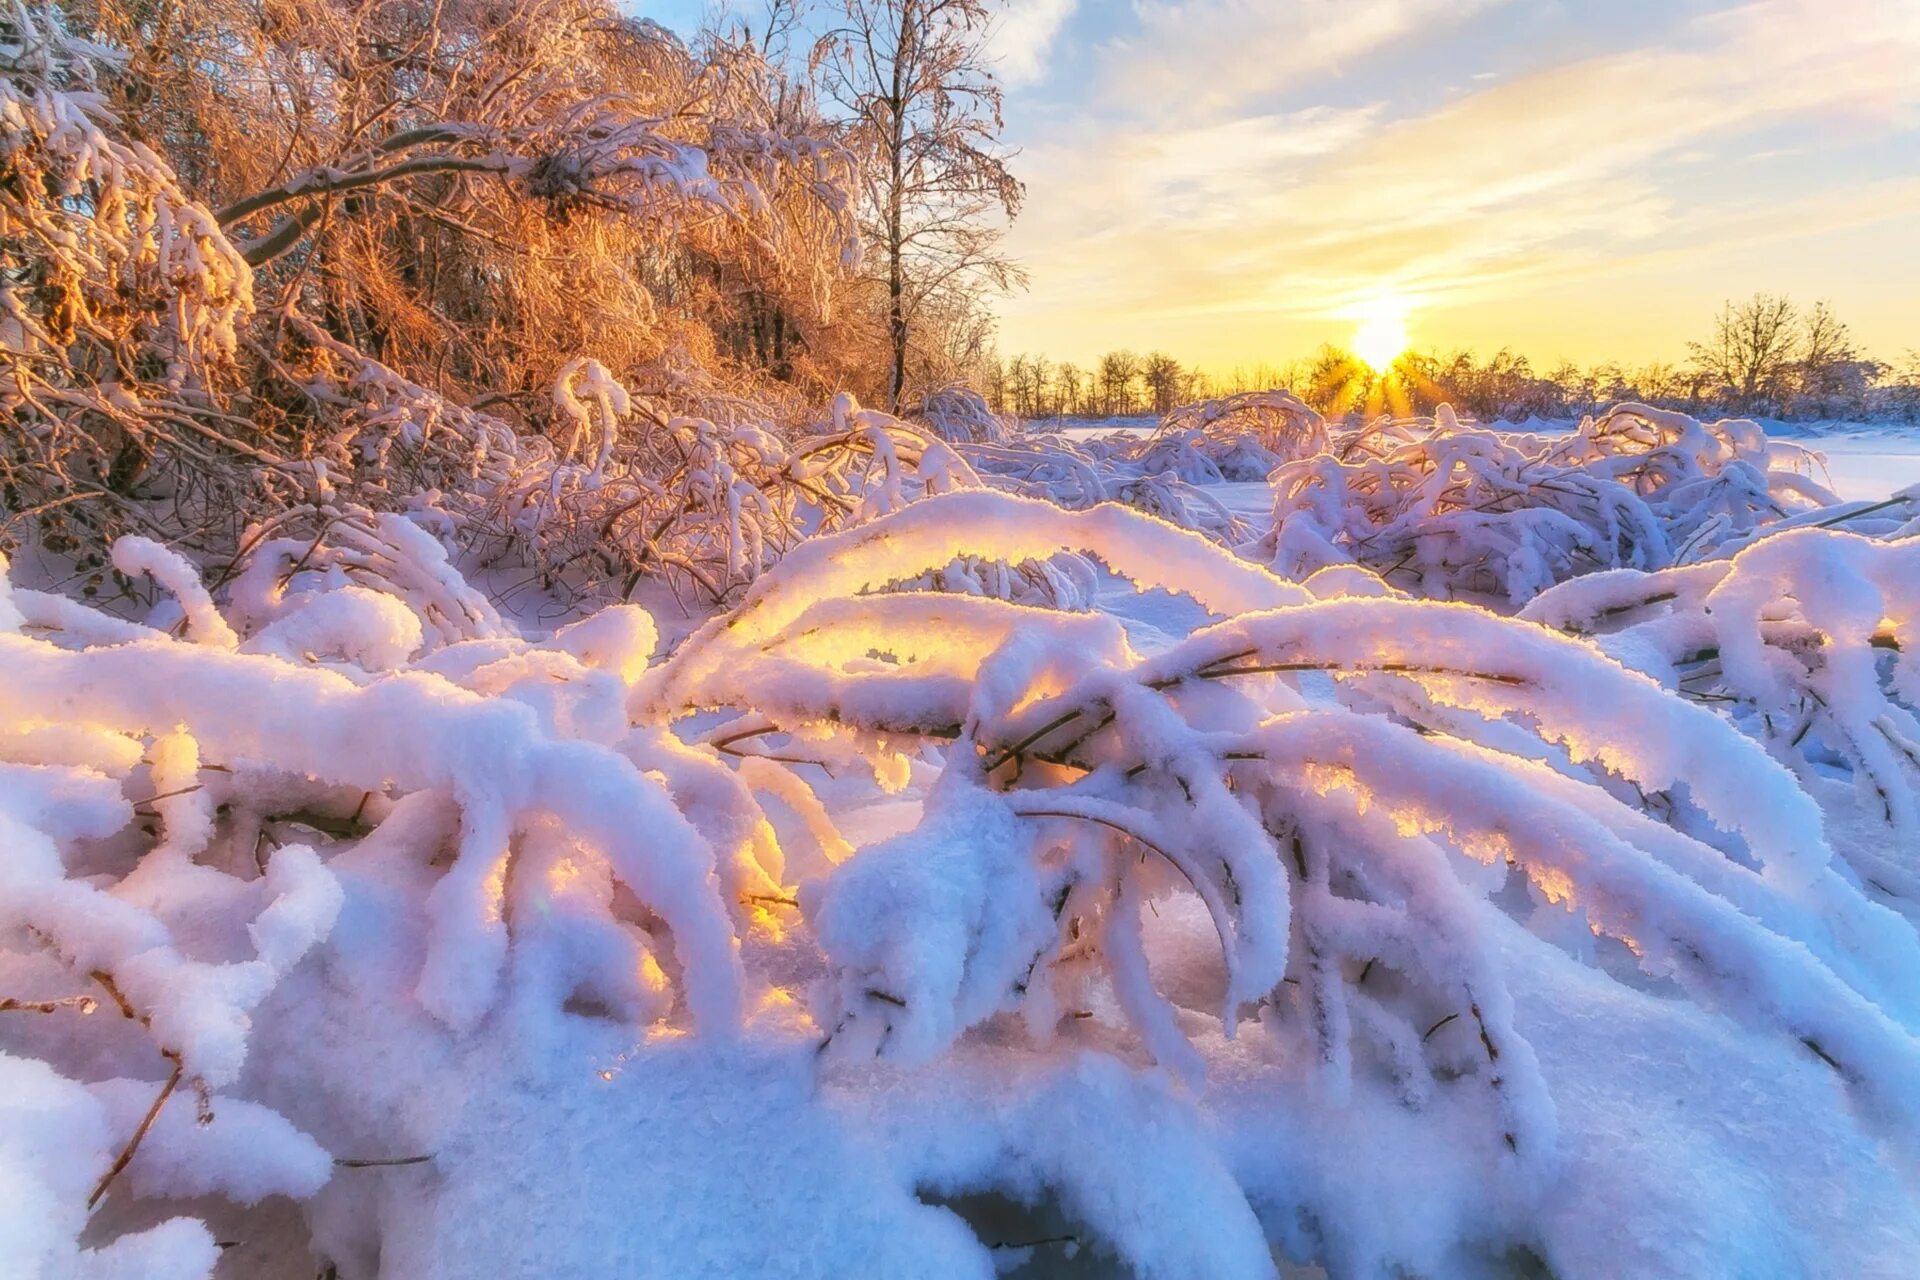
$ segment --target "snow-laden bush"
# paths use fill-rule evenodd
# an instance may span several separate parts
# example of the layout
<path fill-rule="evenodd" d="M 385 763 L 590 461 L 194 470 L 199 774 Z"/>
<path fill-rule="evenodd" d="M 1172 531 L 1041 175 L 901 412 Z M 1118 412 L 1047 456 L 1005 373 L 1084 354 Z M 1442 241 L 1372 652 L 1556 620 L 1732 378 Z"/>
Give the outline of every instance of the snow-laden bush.
<path fill-rule="evenodd" d="M 1809 522 L 1838 503 L 1812 476 L 1818 459 L 1798 447 L 1768 441 L 1756 424 L 1739 419 L 1703 424 L 1676 412 L 1620 404 L 1562 436 L 1502 430 L 1463 421 L 1444 405 L 1432 419 L 1383 418 L 1338 430 L 1284 390 L 1180 406 L 1147 436 L 1119 434 L 1083 442 L 1044 433 L 957 446 L 984 483 L 1074 509 L 1114 500 L 1205 535 L 1298 581 L 1326 565 L 1359 564 L 1422 596 L 1524 603 L 1543 589 L 1580 574 L 1620 567 L 1654 570 L 1722 555 L 1772 528 Z M 1260 530 L 1225 505 L 1213 486 L 1262 480 L 1272 488 L 1271 520 Z"/>
<path fill-rule="evenodd" d="M 1396 583 L 1439 598 L 1496 597 L 1517 605 L 1567 577 L 1609 568 L 1656 570 L 1700 560 L 1764 525 L 1829 506 L 1838 500 L 1811 479 L 1805 453 L 1770 443 L 1757 425 L 1740 419 L 1703 424 L 1676 412 L 1625 403 L 1584 421 L 1568 436 L 1529 435 L 1464 424 L 1444 405 L 1431 422 L 1383 422 L 1336 435 L 1325 452 L 1281 465 L 1271 477 L 1275 500 L 1272 529 L 1248 551 L 1294 577 L 1331 563 L 1361 563 Z"/>
<path fill-rule="evenodd" d="M 0 1255 L 10 1276 L 206 1276 L 219 1253 L 206 1229 L 185 1218 L 82 1247 L 81 1236 L 110 1193 L 144 1199 L 221 1195 L 249 1205 L 271 1195 L 311 1196 L 331 1172 L 325 1152 L 275 1111 L 231 1094 L 249 1054 L 250 1016 L 332 927 L 342 904 L 341 888 L 313 847 L 289 842 L 267 862 L 240 867 L 209 857 L 216 810 L 198 740 L 164 714 L 142 722 L 99 712 L 115 700 L 89 682 L 100 677 L 126 694 L 164 674 L 131 670 L 117 678 L 46 670 L 83 659 L 17 632 L 28 619 L 0 587 L 0 641 L 6 678 L 0 713 L 0 1015 L 9 1020 L 0 1048 L 6 1115 L 0 1158 L 9 1190 L 0 1224 Z M 188 651 L 155 635 L 151 647 Z M 219 635 L 204 652 L 225 658 Z"/>
<path fill-rule="evenodd" d="M 970 466 L 945 442 L 884 412 L 862 408 L 849 393 L 836 397 L 821 431 L 793 436 L 752 415 L 726 426 L 705 417 L 667 415 L 627 398 L 625 389 L 601 369 L 598 396 L 579 421 L 594 421 L 592 458 L 575 459 L 567 452 L 528 459 L 497 491 L 477 495 L 470 536 L 481 546 L 493 542 L 555 583 L 591 586 L 610 582 L 629 594 L 636 578 L 650 572 L 696 585 L 709 602 L 717 602 L 756 577 L 806 536 L 884 514 L 919 496 L 979 484 Z M 564 378 L 555 396 L 572 395 Z"/>
<path fill-rule="evenodd" d="M 235 570 L 255 574 L 260 557 L 278 557 L 305 570 L 321 569 L 385 536 L 373 524 L 403 538 L 409 522 L 430 526 L 446 545 L 525 570 L 556 594 L 628 595 L 643 574 L 695 588 L 708 604 L 725 599 L 808 535 L 874 517 L 922 495 L 981 483 L 968 464 L 945 443 L 892 416 L 838 397 L 819 431 L 789 435 L 747 403 L 734 405 L 731 426 L 703 417 L 670 414 L 633 394 L 605 368 L 585 357 L 564 368 L 552 392 L 558 418 L 567 426 L 560 441 L 518 433 L 505 421 L 453 404 L 297 319 L 288 323 L 352 394 L 330 452 L 308 465 L 314 500 L 290 501 L 240 535 Z M 490 609 L 469 590 L 468 600 L 430 616 L 431 629 L 487 634 Z M 433 553 L 415 549 L 359 566 L 373 577 Z M 357 496 L 400 511 L 370 510 Z"/>
<path fill-rule="evenodd" d="M 1060 435 L 1031 432 L 1018 437 L 963 444 L 958 447 L 984 481 L 995 487 L 1076 510 L 1113 500 L 1230 546 L 1245 541 L 1252 530 L 1208 488 L 1227 481 L 1258 482 L 1282 462 L 1324 451 L 1328 438 L 1323 418 L 1288 392 L 1274 389 L 1178 407 L 1148 436 L 1118 434 L 1076 443 Z"/>
<path fill-rule="evenodd" d="M 126 57 L 67 35 L 52 9 L 13 5 L 0 24 L 0 340 L 0 538 L 73 557 L 82 571 L 103 570 L 107 543 L 126 530 L 184 543 L 209 560 L 232 556 L 250 525 L 333 503 L 389 512 L 431 505 L 457 517 L 463 538 L 510 540 L 536 571 L 602 580 L 671 569 L 720 595 L 753 573 L 740 557 L 795 535 L 785 489 L 827 479 L 758 455 L 777 403 L 773 392 L 740 400 L 709 371 L 674 368 L 675 346 L 644 365 L 663 393 L 643 404 L 595 357 L 506 336 L 523 317 L 470 334 L 435 307 L 420 276 L 473 281 L 551 319 L 559 275 L 523 272 L 524 255 L 485 261 L 528 228 L 489 233 L 472 224 L 518 210 L 549 235 L 566 223 L 585 229 L 575 247 L 629 265 L 648 236 L 729 259 L 728 236 L 777 264 L 789 292 L 824 291 L 830 264 L 857 253 L 849 157 L 839 145 L 737 101 L 755 56 L 715 46 L 709 67 L 671 35 L 588 2 L 566 8 L 561 28 L 512 56 L 495 47 L 498 23 L 540 23 L 540 16 L 433 10 L 417 38 L 474 59 L 517 57 L 486 72 L 432 60 L 386 139 L 340 139 L 333 158 L 302 168 L 297 156 L 335 126 L 360 134 L 359 107 L 310 101 L 270 168 L 275 182 L 214 210 L 159 150 L 132 139 L 104 91 Z M 398 14 L 258 19 L 285 32 L 244 53 L 247 7 L 208 5 L 181 40 L 351 79 L 352 70 L 300 45 L 302 37 L 370 49 L 381 43 L 340 24 L 412 21 Z M 518 373 L 468 354 L 504 384 L 548 384 L 550 397 L 471 392 L 472 407 L 447 390 L 453 349 L 501 338 Z M 391 232 L 412 182 L 436 182 L 431 223 L 455 234 L 450 244 Z M 472 118 L 401 121 L 407 110 L 428 111 L 443 78 L 498 83 L 476 101 L 438 102 Z M 587 54 L 646 69 L 624 89 L 588 82 Z M 201 184 L 247 179 L 244 159 L 196 155 Z M 606 270 L 628 307 L 652 316 L 650 296 L 623 266 Z M 398 257 L 430 253 L 436 265 L 400 286 L 384 276 Z M 214 117 L 242 109 L 221 92 L 202 105 Z M 143 17 L 112 13 L 82 16 L 138 30 Z M 682 74 L 700 86 L 692 106 L 673 85 Z M 479 203 L 467 184 L 491 184 L 495 199 Z M 672 100 L 664 115 L 650 110 L 650 93 Z M 184 93 L 198 66 L 164 89 Z M 346 191 L 357 211 L 333 217 Z M 245 129 L 219 139 L 242 151 Z M 371 254 L 364 281 L 349 263 Z"/>
<path fill-rule="evenodd" d="M 396 873 L 445 843 L 447 864 L 420 887 L 421 960 L 408 982 L 418 1007 L 453 1029 L 473 1028 L 497 1002 L 513 901 L 538 892 L 547 929 L 521 924 L 512 977 L 518 1001 L 557 1014 L 566 1000 L 590 1000 L 630 1021 L 661 1012 L 668 985 L 645 934 L 614 915 L 616 890 L 671 936 L 686 1009 L 721 1036 L 741 1015 L 740 973 L 721 880 L 743 893 L 768 886 L 748 830 L 716 877 L 712 842 L 683 817 L 664 780 L 697 779 L 701 764 L 673 754 L 642 767 L 612 748 L 626 733 L 624 690 L 656 643 L 652 622 L 637 610 L 609 609 L 537 647 L 497 634 L 446 636 L 418 668 L 382 679 L 374 672 L 408 664 L 449 591 L 469 591 L 438 557 L 439 576 L 387 575 L 381 586 L 312 590 L 301 574 L 352 570 L 359 551 L 390 569 L 427 536 L 394 516 L 363 526 L 348 515 L 334 522 L 385 545 L 345 541 L 328 569 L 239 584 L 236 631 L 183 560 L 149 541 L 122 540 L 114 556 L 124 570 L 148 572 L 178 595 L 185 640 L 28 591 L 0 593 L 0 848 L 0 1059 L 50 1111 L 27 1145 L 0 1143 L 45 1198 L 26 1204 L 39 1236 L 0 1229 L 0 1248 L 27 1248 L 19 1275 L 207 1275 L 216 1252 L 204 1230 L 177 1223 L 155 1232 L 152 1258 L 138 1235 L 114 1243 L 119 1272 L 74 1251 L 89 1214 L 116 1185 L 134 1198 L 312 1196 L 332 1171 L 324 1152 L 272 1110 L 223 1091 L 257 1075 L 251 1022 L 278 982 L 327 934 L 342 910 L 343 887 L 316 847 L 393 829 Z"/>
<path fill-rule="evenodd" d="M 1906 913 L 1920 915 L 1920 870 L 1909 852 L 1920 833 L 1920 672 L 1912 655 L 1920 641 L 1913 624 L 1920 609 L 1920 545 L 1909 538 L 1885 542 L 1833 529 L 1799 528 L 1762 539 L 1729 558 L 1650 574 L 1628 571 L 1596 575 L 1561 585 L 1533 599 L 1521 616 L 1574 634 L 1597 635 L 1600 648 L 1659 680 L 1683 697 L 1724 712 L 1795 774 L 1802 786 L 1848 820 L 1838 823 L 1841 848 L 1864 884 Z"/>
<path fill-rule="evenodd" d="M 1075 510 L 1110 501 L 1119 502 L 1183 528 L 1195 530 L 1224 545 L 1235 545 L 1248 537 L 1248 525 L 1207 488 L 1221 478 L 1211 462 L 1198 462 L 1189 469 L 1198 480 L 1185 479 L 1178 461 L 1157 448 L 1149 461 L 1140 457 L 1147 444 L 1139 437 L 1115 437 L 1078 444 L 1058 435 L 1031 433 L 1001 444 L 967 444 L 956 447 L 985 484 Z"/>
<path fill-rule="evenodd" d="M 909 418 L 923 424 L 939 437 L 951 443 L 1003 443 L 1018 425 L 993 411 L 984 397 L 970 386 L 957 382 L 938 388 L 922 396 L 907 414 Z"/>
<path fill-rule="evenodd" d="M 428 1275 L 990 1274 L 994 1260 L 1062 1244 L 970 1230 L 930 1201 L 992 1193 L 1065 1217 L 1065 1234 L 1147 1277 L 1272 1275 L 1271 1248 L 1345 1276 L 1458 1273 L 1531 1256 L 1563 1276 L 1826 1265 L 1889 1274 L 1920 1234 L 1920 1211 L 1900 1180 L 1920 1139 L 1920 940 L 1831 859 L 1816 800 L 1738 727 L 1579 639 L 1471 607 L 1406 599 L 1352 566 L 1293 584 L 1197 535 L 1109 503 L 1074 512 L 983 488 L 930 496 L 802 543 L 662 661 L 648 615 L 617 606 L 534 642 L 460 606 L 468 589 L 417 523 L 335 507 L 336 543 L 309 526 L 263 534 L 253 569 L 211 588 L 157 543 L 124 541 L 114 558 L 173 597 L 142 625 L 25 589 L 0 595 L 0 1060 L 40 1118 L 0 1130 L 0 1167 L 35 1196 L 0 1232 L 50 1274 L 109 1273 L 96 1254 L 125 1249 L 135 1274 L 208 1275 L 215 1235 L 168 1212 L 214 1222 L 242 1275 L 306 1246 L 344 1279 Z M 1143 653 L 1114 617 L 916 587 L 961 561 L 982 573 L 1066 552 L 1213 615 L 1189 637 Z M 1860 587 L 1806 616 L 1837 652 L 1881 654 Z M 1844 556 L 1894 616 L 1907 598 L 1892 546 Z M 1759 598 L 1737 581 L 1821 533 L 1769 538 L 1730 563 L 1731 601 Z M 1778 617 L 1726 610 L 1714 625 L 1774 637 Z M 299 1223 L 224 1204 L 294 1197 Z M 1857 672 L 1811 688 L 1852 700 Z"/>
<path fill-rule="evenodd" d="M 1325 453 L 1330 443 L 1323 416 L 1288 391 L 1277 389 L 1247 393 L 1180 406 L 1169 412 L 1132 460 L 1144 471 L 1154 473 L 1170 471 L 1188 482 L 1260 481 L 1280 464 Z"/>
<path fill-rule="evenodd" d="M 1468 607 L 1382 597 L 1317 599 L 1191 536 L 1108 507 L 1079 516 L 988 493 L 921 503 L 882 525 L 803 546 L 723 621 L 699 632 L 641 688 L 660 713 L 728 705 L 748 712 L 758 733 L 811 730 L 953 741 L 922 826 L 856 859 L 802 900 L 839 975 L 822 1010 L 836 1037 L 871 1028 L 865 1039 L 912 1061 L 936 1054 L 990 1014 L 1019 1008 L 1044 1028 L 1085 981 L 1089 954 L 1152 1056 L 1199 1082 L 1205 1068 L 1150 978 L 1140 936 L 1142 905 L 1175 878 L 1204 902 L 1218 932 L 1224 976 L 1216 1016 L 1228 1035 L 1249 1014 L 1283 1037 L 1300 1034 L 1341 1090 L 1363 1039 L 1417 1104 L 1436 1087 L 1420 1030 L 1450 1014 L 1475 1028 L 1507 1144 L 1530 1154 L 1552 1149 L 1552 1113 L 1475 912 L 1510 867 L 1597 934 L 1626 941 L 1645 968 L 1702 1001 L 1814 1047 L 1907 1142 L 1920 1139 L 1905 1093 L 1920 1076 L 1910 979 L 1920 952 L 1907 925 L 1871 904 L 1831 866 L 1817 807 L 1762 753 L 1723 722 L 1581 644 Z M 1114 624 L 975 599 L 928 601 L 861 594 L 959 552 L 1025 558 L 1040 540 L 1094 554 L 1143 585 L 1181 589 L 1226 619 L 1157 655 L 1136 656 Z M 1632 796 L 1684 787 L 1698 822 L 1692 835 L 1655 821 Z M 1501 874 L 1463 876 L 1462 856 Z"/>

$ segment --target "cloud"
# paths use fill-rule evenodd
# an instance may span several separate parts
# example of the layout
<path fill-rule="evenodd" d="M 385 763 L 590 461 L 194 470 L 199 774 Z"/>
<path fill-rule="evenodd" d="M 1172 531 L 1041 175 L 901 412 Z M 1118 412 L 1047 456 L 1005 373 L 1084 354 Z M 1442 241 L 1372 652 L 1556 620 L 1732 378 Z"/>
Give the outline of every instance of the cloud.
<path fill-rule="evenodd" d="M 1206 315 L 1339 316 L 1380 292 L 1404 293 L 1433 306 L 1507 297 L 1691 247 L 1800 235 L 1812 226 L 1911 214 L 1912 186 L 1839 182 L 1787 204 L 1740 187 L 1791 170 L 1805 182 L 1822 183 L 1825 145 L 1781 148 L 1780 129 L 1847 142 L 1900 135 L 1920 124 L 1920 6 L 1885 6 L 1874 0 L 1760 0 L 1680 23 L 1651 43 L 1478 82 L 1426 109 L 1392 99 L 1352 108 L 1263 109 L 1239 88 L 1219 89 L 1152 124 L 1104 109 L 1027 148 L 1028 204 L 1013 243 L 1034 274 L 1031 298 L 1009 308 L 1030 329 L 1044 313 L 1141 317 L 1139 342 L 1153 342 L 1149 317 Z M 1252 8 L 1251 0 L 1158 0 L 1142 6 L 1143 24 L 1170 42 L 1155 84 L 1202 83 L 1218 67 L 1249 63 L 1235 30 L 1197 31 L 1174 20 Z M 1368 11 L 1307 41 L 1320 55 L 1404 36 L 1439 7 L 1407 1 L 1341 7 Z M 1748 163 L 1752 152 L 1798 150 L 1764 165 Z M 1132 42 L 1111 49 L 1121 63 L 1139 62 Z M 1306 66 L 1310 54 L 1294 48 L 1277 65 Z"/>
<path fill-rule="evenodd" d="M 1441 27 L 1452 26 L 1508 0 L 1135 0 L 1138 34 L 1117 39 L 1108 46 L 1107 96 L 1117 102 L 1152 103 L 1156 113 L 1198 114 L 1290 90 L 1337 73 L 1365 56 Z"/>
<path fill-rule="evenodd" d="M 996 23 L 989 39 L 989 49 L 998 62 L 996 73 L 1008 85 L 1017 86 L 1042 80 L 1047 67 L 1047 59 L 1055 38 L 1077 7 L 1078 0 L 1020 0 L 1008 6 Z"/>
<path fill-rule="evenodd" d="M 1324 107 L 1144 131 L 1088 129 L 1061 133 L 1026 148 L 1021 168 L 1045 194 L 1044 200 L 1030 201 L 1021 232 L 1074 237 L 1113 228 L 1145 230 L 1174 239 L 1202 234 L 1212 227 L 1244 223 L 1252 202 L 1278 202 L 1309 165 L 1356 143 L 1374 126 L 1379 107 L 1342 110 Z"/>

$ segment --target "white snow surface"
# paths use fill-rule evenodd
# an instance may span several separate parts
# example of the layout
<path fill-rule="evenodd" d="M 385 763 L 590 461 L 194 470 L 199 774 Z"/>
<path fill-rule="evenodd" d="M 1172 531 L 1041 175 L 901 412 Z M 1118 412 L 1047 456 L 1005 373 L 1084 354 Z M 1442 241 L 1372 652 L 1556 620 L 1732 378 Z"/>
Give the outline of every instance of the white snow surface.
<path fill-rule="evenodd" d="M 1912 865 L 1920 821 L 1920 557 L 1905 520 L 1856 514 L 1920 476 L 1920 440 L 1826 425 L 1792 440 L 1822 452 L 1842 506 L 1722 533 L 1714 554 L 1549 584 L 1520 613 L 1424 598 L 1345 560 L 1291 582 L 1265 559 L 1111 503 L 1076 510 L 967 483 L 938 496 L 893 495 L 848 530 L 806 542 L 709 621 L 619 605 L 544 635 L 474 591 L 425 527 L 391 515 L 351 526 L 384 575 L 242 573 L 217 599 L 176 552 L 130 539 L 115 560 L 169 593 L 145 626 L 0 585 L 0 1001 L 0 1275 L 11 1277 L 922 1276 L 1911 1276 L 1920 1253 L 1920 876 Z M 1258 413 L 1276 432 L 1322 429 L 1278 396 L 1198 413 L 1177 464 L 1233 470 L 1254 448 L 1205 435 L 1224 415 Z M 1258 541 L 1274 491 L 1224 474 L 1158 496 L 1231 515 Z M 616 415 L 603 370 L 571 372 L 580 466 L 599 465 Z M 1043 601 L 991 567 L 1079 556 Z"/>

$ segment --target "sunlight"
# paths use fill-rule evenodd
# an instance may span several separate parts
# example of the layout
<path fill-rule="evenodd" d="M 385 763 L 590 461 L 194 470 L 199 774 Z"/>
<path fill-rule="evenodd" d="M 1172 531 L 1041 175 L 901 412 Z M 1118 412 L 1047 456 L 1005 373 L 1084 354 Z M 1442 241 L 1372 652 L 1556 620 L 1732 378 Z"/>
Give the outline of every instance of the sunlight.
<path fill-rule="evenodd" d="M 1406 325 L 1407 307 L 1403 300 L 1387 298 L 1371 303 L 1361 314 L 1361 322 L 1351 341 L 1352 350 L 1359 359 L 1375 370 L 1386 370 L 1408 347 Z"/>

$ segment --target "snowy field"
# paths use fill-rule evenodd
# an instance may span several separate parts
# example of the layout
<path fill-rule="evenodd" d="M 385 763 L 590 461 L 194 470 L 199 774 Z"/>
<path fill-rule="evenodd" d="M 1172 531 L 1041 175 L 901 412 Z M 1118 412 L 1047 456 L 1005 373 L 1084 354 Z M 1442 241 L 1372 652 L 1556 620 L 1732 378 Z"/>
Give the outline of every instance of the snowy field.
<path fill-rule="evenodd" d="M 1837 424 L 1786 437 L 1807 445 L 1822 454 L 1836 494 L 1849 499 L 1879 499 L 1920 482 L 1920 427 L 1891 428 L 1856 424 Z"/>
<path fill-rule="evenodd" d="M 112 615 L 21 583 L 0 590 L 0 827 L 13 851 L 0 901 L 0 1176 L 0 1275 L 188 1278 L 657 1277 L 1908 1276 L 1920 1251 L 1920 932 L 1920 716 L 1920 567 L 1905 505 L 1873 506 L 1920 471 L 1920 444 L 1900 433 L 1829 429 L 1794 441 L 1638 408 L 1540 442 L 1440 419 L 1339 431 L 1280 393 L 1120 452 L 935 440 L 849 403 L 837 411 L 872 440 L 858 517 L 772 556 L 724 608 L 683 610 L 658 582 L 626 606 L 563 604 L 497 565 L 469 577 L 422 519 L 342 512 L 317 536 L 269 538 L 224 582 L 137 536 L 113 552 L 150 607 Z M 1837 494 L 1808 474 L 1795 442 L 1823 450 Z M 488 595 L 520 582 L 510 616 Z"/>
<path fill-rule="evenodd" d="M 1823 458 L 1832 489 L 1844 499 L 1875 500 L 1920 482 L 1920 426 L 1867 423 L 1823 422 L 1810 424 L 1767 424 L 1769 435 L 1816 450 Z M 1157 424 L 1153 418 L 1126 417 L 1084 422 L 1075 420 L 1060 430 L 1067 439 L 1083 440 L 1111 433 L 1148 435 Z M 1226 500 L 1233 508 L 1252 514 L 1259 510 L 1265 486 L 1234 486 Z M 1573 423 L 1529 423 L 1528 430 L 1565 432 Z M 1053 425 L 1043 420 L 1035 425 L 1043 430 Z"/>

